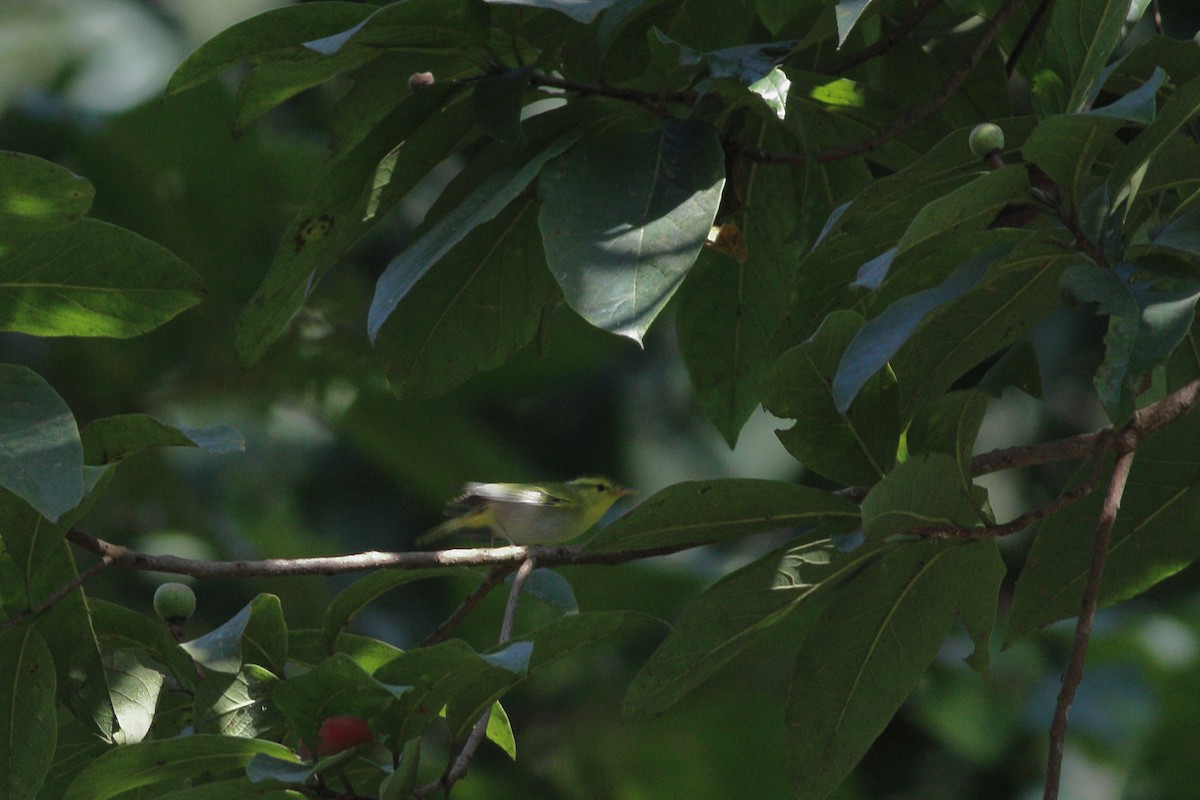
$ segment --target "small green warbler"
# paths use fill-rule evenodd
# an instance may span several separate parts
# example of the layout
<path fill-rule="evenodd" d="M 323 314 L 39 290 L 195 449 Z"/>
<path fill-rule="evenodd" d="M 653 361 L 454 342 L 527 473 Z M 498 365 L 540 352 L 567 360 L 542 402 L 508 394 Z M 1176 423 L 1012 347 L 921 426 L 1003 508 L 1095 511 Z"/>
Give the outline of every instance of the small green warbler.
<path fill-rule="evenodd" d="M 517 545 L 542 545 L 562 543 L 578 537 L 592 527 L 619 498 L 635 494 L 634 490 L 622 488 L 604 477 L 584 476 L 567 482 L 531 484 L 503 483 L 468 483 L 463 488 L 463 493 L 451 503 L 452 512 L 458 514 L 419 537 L 416 543 L 422 547 L 462 529 L 487 529 Z"/>

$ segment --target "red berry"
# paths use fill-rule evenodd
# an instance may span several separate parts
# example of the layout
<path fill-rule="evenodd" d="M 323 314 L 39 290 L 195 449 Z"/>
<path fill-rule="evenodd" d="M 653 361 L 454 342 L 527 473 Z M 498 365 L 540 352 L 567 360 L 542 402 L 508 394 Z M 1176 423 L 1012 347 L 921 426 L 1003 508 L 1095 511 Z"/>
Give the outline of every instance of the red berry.
<path fill-rule="evenodd" d="M 316 752 L 318 756 L 329 756 L 351 748 L 363 743 L 371 741 L 374 737 L 367 723 L 363 720 L 354 716 L 337 716 L 323 720 L 318 733 L 318 744 Z"/>

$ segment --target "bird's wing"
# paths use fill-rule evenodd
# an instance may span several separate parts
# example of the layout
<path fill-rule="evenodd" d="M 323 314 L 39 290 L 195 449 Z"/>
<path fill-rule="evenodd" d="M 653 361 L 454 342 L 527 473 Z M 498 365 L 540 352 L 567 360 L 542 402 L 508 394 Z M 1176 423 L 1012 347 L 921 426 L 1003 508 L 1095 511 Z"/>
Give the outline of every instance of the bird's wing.
<path fill-rule="evenodd" d="M 526 484 L 498 483 L 469 483 L 464 486 L 464 492 L 457 502 L 461 504 L 471 505 L 480 501 L 506 502 L 540 506 L 558 506 L 568 504 L 570 500 L 554 494 L 542 487 Z"/>

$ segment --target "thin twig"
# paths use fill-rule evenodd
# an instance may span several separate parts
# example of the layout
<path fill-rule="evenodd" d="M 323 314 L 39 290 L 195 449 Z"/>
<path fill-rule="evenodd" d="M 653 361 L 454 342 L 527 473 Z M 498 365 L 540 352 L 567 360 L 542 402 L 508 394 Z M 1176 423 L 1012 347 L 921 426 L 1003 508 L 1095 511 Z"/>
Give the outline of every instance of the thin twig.
<path fill-rule="evenodd" d="M 1006 62 L 1006 75 L 1011 77 L 1015 70 L 1017 62 L 1028 44 L 1046 12 L 1049 8 L 1053 0 L 1041 0 L 1013 48 Z"/>
<path fill-rule="evenodd" d="M 1014 534 L 1048 518 L 1088 496 L 1100 486 L 1104 473 L 1104 453 L 1117 439 L 1110 428 L 1097 433 L 1088 435 L 1093 461 L 1092 470 L 1087 480 L 1075 487 L 1062 493 L 1053 500 L 1038 508 L 1022 514 L 1006 523 L 975 528 L 942 526 L 914 529 L 911 533 L 928 537 L 940 537 L 978 540 L 986 538 L 998 538 Z"/>
<path fill-rule="evenodd" d="M 449 793 L 450 788 L 467 774 L 475 752 L 485 736 L 491 712 L 489 708 L 476 722 L 462 748 L 452 763 L 438 780 L 414 790 L 413 795 L 418 798 L 429 797 L 440 792 Z M 537 562 L 536 556 L 530 555 L 520 565 L 514 577 L 507 602 L 498 639 L 498 644 L 503 644 L 511 638 L 519 595 L 524 583 L 535 567 Z"/>
<path fill-rule="evenodd" d="M 88 580 L 114 563 L 112 559 L 107 557 L 103 557 L 99 561 L 80 572 L 73 579 L 57 589 L 50 595 L 39 602 L 19 612 L 10 618 L 0 623 L 0 631 L 22 624 L 47 612 L 72 592 L 79 588 Z"/>
<path fill-rule="evenodd" d="M 901 41 L 930 13 L 940 4 L 943 0 L 924 0 L 912 13 L 888 31 L 880 40 L 840 61 L 831 68 L 824 71 L 830 74 L 840 74 L 869 60 L 885 53 Z"/>
<path fill-rule="evenodd" d="M 1004 470 L 1073 460 L 1084 457 L 1093 452 L 1099 439 L 1113 431 L 1110 427 L 1100 431 L 1082 434 L 1046 442 L 995 450 L 975 456 L 971 461 L 971 475 L 976 476 Z"/>
<path fill-rule="evenodd" d="M 1050 733 L 1044 794 L 1044 800 L 1054 800 L 1058 797 L 1063 751 L 1069 710 L 1083 675 L 1083 665 L 1094 619 L 1110 539 L 1134 457 L 1134 450 L 1119 454 L 1116 461 L 1099 519 L 1069 662 L 1057 700 Z"/>
<path fill-rule="evenodd" d="M 481 584 L 468 595 L 464 599 L 451 615 L 419 643 L 417 647 L 425 647 L 444 641 L 458 626 L 465 617 L 518 565 L 514 563 L 496 565 L 487 575 Z"/>
<path fill-rule="evenodd" d="M 937 112 L 954 94 L 966 80 L 982 58 L 1003 26 L 1027 0 L 1008 0 L 991 20 L 965 61 L 927 101 L 890 122 L 877 134 L 850 145 L 816 153 L 815 160 L 820 163 L 829 163 L 876 150 Z M 740 150 L 741 155 L 752 161 L 760 163 L 804 166 L 807 160 L 803 154 L 779 152 L 749 148 Z"/>

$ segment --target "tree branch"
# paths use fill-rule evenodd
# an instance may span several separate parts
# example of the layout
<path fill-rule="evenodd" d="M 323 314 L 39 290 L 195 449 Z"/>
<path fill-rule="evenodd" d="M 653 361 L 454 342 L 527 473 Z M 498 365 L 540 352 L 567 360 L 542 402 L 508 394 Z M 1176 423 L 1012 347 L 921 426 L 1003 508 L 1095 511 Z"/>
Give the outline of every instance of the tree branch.
<path fill-rule="evenodd" d="M 1056 800 L 1059 794 L 1061 767 L 1069 710 L 1082 679 L 1084 662 L 1096 611 L 1109 544 L 1137 447 L 1145 436 L 1173 424 L 1200 404 L 1200 378 L 1197 378 L 1157 402 L 1134 413 L 1128 423 L 1113 438 L 1118 454 L 1099 518 L 1068 665 L 1058 697 L 1051 727 L 1043 800 Z"/>
<path fill-rule="evenodd" d="M 468 595 L 449 617 L 431 633 L 422 640 L 417 646 L 424 647 L 444 641 L 458 626 L 468 613 L 476 607 L 515 567 L 514 563 L 495 565 L 480 585 Z"/>
<path fill-rule="evenodd" d="M 1006 62 L 1005 67 L 1007 76 L 1011 77 L 1015 70 L 1016 64 L 1028 44 L 1046 12 L 1050 6 L 1053 0 L 1041 0 L 1021 34 Z"/>
<path fill-rule="evenodd" d="M 1085 457 L 1095 449 L 1098 440 L 1113 431 L 1110 427 L 1102 430 L 1035 444 L 994 450 L 987 453 L 974 456 L 971 461 L 971 475 L 976 476 L 1009 469 L 1063 462 Z"/>
<path fill-rule="evenodd" d="M 513 569 L 531 555 L 545 566 L 581 565 L 610 565 L 679 552 L 699 545 L 687 544 L 637 550 L 590 553 L 577 546 L 532 547 L 512 546 L 482 549 L 455 549 L 438 551 L 389 553 L 373 551 L 347 555 L 303 558 L 225 561 L 208 561 L 169 555 L 154 555 L 140 552 L 96 538 L 78 529 L 71 529 L 66 538 L 80 547 L 110 560 L 113 566 L 129 569 L 183 574 L 202 579 L 293 576 L 304 575 L 332 575 L 374 569 L 420 569 L 450 566 L 490 566 L 507 565 Z"/>
<path fill-rule="evenodd" d="M 1070 658 L 1057 701 L 1051 726 L 1044 794 L 1044 800 L 1054 800 L 1058 797 L 1062 758 L 1069 710 L 1082 677 L 1084 661 L 1094 619 L 1110 539 L 1134 457 L 1134 451 L 1120 453 L 1116 461 L 1098 523 Z"/>

